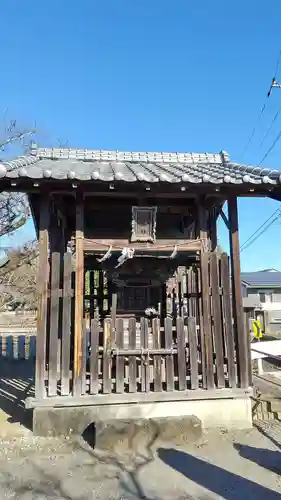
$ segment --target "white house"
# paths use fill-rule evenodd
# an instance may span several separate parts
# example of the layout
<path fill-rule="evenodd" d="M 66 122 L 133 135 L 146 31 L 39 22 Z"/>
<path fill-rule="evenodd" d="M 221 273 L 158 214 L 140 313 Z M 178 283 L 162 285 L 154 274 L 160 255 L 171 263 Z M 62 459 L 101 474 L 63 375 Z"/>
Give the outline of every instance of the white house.
<path fill-rule="evenodd" d="M 281 272 L 275 269 L 266 269 L 255 272 L 247 272 L 241 273 L 243 305 L 245 309 L 251 309 L 255 311 L 255 315 L 260 317 L 263 323 L 263 327 L 266 333 L 272 334 L 277 333 L 281 333 Z"/>

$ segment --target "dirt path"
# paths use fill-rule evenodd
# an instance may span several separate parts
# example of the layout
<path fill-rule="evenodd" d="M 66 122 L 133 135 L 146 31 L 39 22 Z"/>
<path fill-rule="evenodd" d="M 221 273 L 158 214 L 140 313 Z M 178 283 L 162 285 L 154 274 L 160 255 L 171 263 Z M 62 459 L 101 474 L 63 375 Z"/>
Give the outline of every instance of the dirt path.
<path fill-rule="evenodd" d="M 178 449 L 171 446 L 154 450 L 145 450 L 137 455 L 115 453 L 110 455 L 98 454 L 81 437 L 70 440 L 59 440 L 37 439 L 28 433 L 23 437 L 12 440 L 2 440 L 0 448 L 0 498 L 27 500 L 54 500 L 58 499 L 75 500 L 143 499 L 152 500 L 206 500 L 224 498 L 230 500 L 266 500 L 281 499 L 281 458 L 279 444 L 281 440 L 281 423 L 272 423 L 246 432 L 222 433 L 215 431 L 205 434 L 200 442 Z"/>

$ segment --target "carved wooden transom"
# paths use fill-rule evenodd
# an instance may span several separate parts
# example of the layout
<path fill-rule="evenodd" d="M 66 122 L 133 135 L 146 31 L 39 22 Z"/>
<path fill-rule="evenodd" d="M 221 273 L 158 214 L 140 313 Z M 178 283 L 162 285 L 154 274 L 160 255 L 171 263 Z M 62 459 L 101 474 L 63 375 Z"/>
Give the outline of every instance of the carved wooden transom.
<path fill-rule="evenodd" d="M 132 234 L 131 241 L 147 242 L 155 242 L 156 236 L 156 217 L 157 207 L 146 207 L 132 206 Z"/>

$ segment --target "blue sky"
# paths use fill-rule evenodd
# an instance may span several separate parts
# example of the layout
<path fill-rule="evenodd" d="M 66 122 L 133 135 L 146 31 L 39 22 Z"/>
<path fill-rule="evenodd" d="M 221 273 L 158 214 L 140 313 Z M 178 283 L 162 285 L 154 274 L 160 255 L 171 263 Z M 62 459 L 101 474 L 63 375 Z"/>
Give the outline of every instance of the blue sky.
<path fill-rule="evenodd" d="M 77 1 L 53 0 L 36 2 L 29 0 L 10 0 L 1 3 L 0 57 L 1 67 L 0 119 L 5 110 L 25 126 L 33 126 L 35 121 L 40 131 L 41 145 L 56 145 L 58 139 L 72 147 L 85 147 L 103 149 L 214 152 L 226 150 L 234 161 L 241 161 L 242 153 L 259 111 L 265 100 L 281 46 L 281 1 L 241 0 L 231 1 L 221 0 L 83 0 Z M 275 223 L 257 242 L 241 255 L 243 270 L 253 270 L 265 267 L 281 267 L 281 220 Z M 281 128 L 281 112 L 264 146 L 260 149 L 261 140 L 269 124 L 281 103 L 281 90 L 275 90 L 269 100 L 253 141 L 243 160 L 257 165 Z M 269 200 L 247 200 L 240 201 L 239 207 L 241 244 L 279 205 Z M 281 141 L 267 158 L 266 165 L 281 169 Z M 8 241 L 13 244 L 33 236 L 31 223 Z M 225 230 L 220 231 L 220 242 L 226 246 Z M 281 81 L 281 63 L 278 75 Z"/>

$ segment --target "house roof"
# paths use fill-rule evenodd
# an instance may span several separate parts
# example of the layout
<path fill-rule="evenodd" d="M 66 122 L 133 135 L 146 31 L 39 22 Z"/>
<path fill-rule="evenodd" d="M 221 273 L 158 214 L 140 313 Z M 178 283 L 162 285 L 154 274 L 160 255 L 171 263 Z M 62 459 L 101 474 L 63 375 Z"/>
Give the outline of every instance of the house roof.
<path fill-rule="evenodd" d="M 257 272 L 247 272 L 241 273 L 241 280 L 246 286 L 253 287 L 281 287 L 281 272 L 277 271 L 276 272 L 268 271 L 259 271 Z"/>
<path fill-rule="evenodd" d="M 34 180 L 43 179 L 93 181 L 121 181 L 132 182 L 136 181 L 178 183 L 180 182 L 198 184 L 202 183 L 225 184 L 271 184 L 275 185 L 281 183 L 281 171 L 245 165 L 231 162 L 226 152 L 211 154 L 147 152 L 127 152 L 79 149 L 54 149 L 32 147 L 28 155 L 20 157 L 14 160 L 2 162 L 0 166 L 0 177 L 9 179 L 28 178 Z"/>

